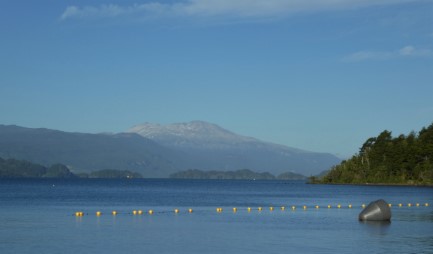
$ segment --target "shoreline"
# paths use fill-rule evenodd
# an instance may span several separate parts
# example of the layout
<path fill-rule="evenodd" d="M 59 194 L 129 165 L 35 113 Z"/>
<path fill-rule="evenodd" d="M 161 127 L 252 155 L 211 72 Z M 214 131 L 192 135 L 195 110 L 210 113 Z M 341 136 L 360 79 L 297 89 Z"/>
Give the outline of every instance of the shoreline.
<path fill-rule="evenodd" d="M 412 187 L 428 187 L 433 188 L 433 184 L 418 184 L 400 183 L 330 183 L 312 182 L 307 182 L 307 184 L 312 184 L 331 185 L 348 185 L 367 186 L 393 186 Z"/>

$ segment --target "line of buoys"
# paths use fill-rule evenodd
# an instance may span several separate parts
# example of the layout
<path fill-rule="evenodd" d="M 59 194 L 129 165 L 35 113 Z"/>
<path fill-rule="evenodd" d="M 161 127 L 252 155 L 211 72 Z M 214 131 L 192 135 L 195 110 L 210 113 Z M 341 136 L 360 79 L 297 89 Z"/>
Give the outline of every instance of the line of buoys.
<path fill-rule="evenodd" d="M 407 207 L 422 207 L 420 206 L 428 207 L 431 205 L 428 203 L 420 204 L 422 203 L 407 203 L 405 206 L 403 203 L 399 203 L 396 205 L 400 208 Z M 143 210 L 133 210 L 132 213 L 134 215 L 141 215 L 144 213 Z M 85 215 L 83 211 L 78 211 L 73 214 L 77 217 L 82 217 Z M 222 213 L 224 208 L 219 207 L 215 209 L 217 213 Z M 103 211 L 96 211 L 95 214 L 98 217 L 103 215 Z M 253 208 L 247 206 L 246 210 L 248 213 L 252 212 Z M 110 212 L 114 216 L 118 215 L 118 211 L 114 210 Z M 151 209 L 146 212 L 150 215 L 154 214 L 154 210 Z M 257 212 L 262 212 L 264 207 L 257 207 Z M 182 212 L 176 208 L 172 211 L 176 214 Z M 239 212 L 237 207 L 232 208 L 233 213 Z M 290 206 L 292 211 L 295 211 L 297 207 L 294 205 Z M 303 211 L 308 209 L 308 205 L 303 205 L 302 207 Z M 281 212 L 286 210 L 286 206 L 281 206 L 280 208 Z M 336 208 L 340 209 L 343 208 L 342 204 L 337 204 Z M 193 213 L 193 209 L 188 207 L 187 212 L 189 213 Z M 270 212 L 272 212 L 276 209 L 272 206 L 270 206 L 269 209 Z M 353 206 L 352 204 L 348 204 L 347 208 L 351 209 Z M 314 208 L 316 209 L 320 209 L 320 205 L 315 205 Z M 332 207 L 329 203 L 326 208 L 331 209 Z M 366 209 L 366 205 L 362 204 L 361 207 Z M 390 203 L 386 204 L 390 207 L 394 206 Z"/>
<path fill-rule="evenodd" d="M 75 215 L 76 217 L 80 217 L 84 216 L 84 213 L 80 211 L 76 212 Z"/>

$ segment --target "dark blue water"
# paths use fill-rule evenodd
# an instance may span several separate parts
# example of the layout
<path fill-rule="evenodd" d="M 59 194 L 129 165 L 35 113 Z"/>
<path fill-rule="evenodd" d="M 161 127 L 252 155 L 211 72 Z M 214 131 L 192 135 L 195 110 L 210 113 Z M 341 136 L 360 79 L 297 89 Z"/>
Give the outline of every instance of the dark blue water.
<path fill-rule="evenodd" d="M 433 253 L 433 188 L 419 187 L 378 186 L 310 185 L 297 181 L 216 181 L 194 180 L 145 180 L 141 179 L 125 180 L 108 180 L 86 179 L 71 180 L 31 179 L 8 180 L 2 179 L 0 185 L 0 253 L 188 253 L 409 253 Z M 392 223 L 360 223 L 357 215 L 362 211 L 361 205 L 382 198 L 392 204 Z M 84 217 L 75 217 L 75 211 L 84 211 Z M 143 210 L 143 215 L 132 215 L 133 210 Z M 215 211 L 219 206 L 224 210 L 221 214 Z M 152 216 L 146 212 L 151 209 L 155 212 Z M 103 215 L 96 217 L 96 211 L 101 211 Z M 118 212 L 117 216 L 110 215 L 113 210 Z M 173 209 L 180 209 L 176 215 Z M 192 213 L 187 212 L 189 208 L 193 209 Z M 260 213 L 258 207 L 264 208 Z M 235 206 L 238 212 L 233 212 Z"/>

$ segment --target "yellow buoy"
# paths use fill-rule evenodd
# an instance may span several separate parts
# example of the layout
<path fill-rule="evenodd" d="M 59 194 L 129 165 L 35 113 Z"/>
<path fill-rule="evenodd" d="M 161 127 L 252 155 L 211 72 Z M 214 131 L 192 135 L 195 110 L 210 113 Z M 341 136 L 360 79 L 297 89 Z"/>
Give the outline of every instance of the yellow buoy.
<path fill-rule="evenodd" d="M 400 203 L 397 205 L 400 207 L 402 207 L 402 204 Z"/>
<path fill-rule="evenodd" d="M 82 212 L 76 212 L 75 215 L 77 217 L 81 217 L 82 216 Z"/>
<path fill-rule="evenodd" d="M 258 211 L 262 211 L 262 207 L 258 207 Z"/>
<path fill-rule="evenodd" d="M 425 206 L 428 207 L 429 205 L 429 203 L 425 203 Z"/>
<path fill-rule="evenodd" d="M 137 211 L 135 210 L 132 211 L 133 215 L 137 215 Z"/>
<path fill-rule="evenodd" d="M 220 213 L 224 210 L 221 208 L 216 208 L 216 210 L 219 214 Z"/>
<path fill-rule="evenodd" d="M 235 214 L 237 212 L 237 208 L 233 207 L 235 208 L 232 209 Z"/>
<path fill-rule="evenodd" d="M 251 207 L 248 207 L 247 210 L 249 212 L 251 212 L 252 208 L 251 210 Z"/>
<path fill-rule="evenodd" d="M 331 205 L 326 206 L 329 208 L 331 208 Z"/>
<path fill-rule="evenodd" d="M 296 209 L 296 206 L 292 206 L 291 209 L 294 210 Z"/>
<path fill-rule="evenodd" d="M 151 215 L 154 213 L 153 210 L 148 210 L 148 214 Z"/>
<path fill-rule="evenodd" d="M 113 210 L 112 213 L 112 215 L 117 215 L 117 211 Z"/>
<path fill-rule="evenodd" d="M 341 204 L 339 204 L 338 203 L 337 208 L 341 208 Z"/>
<path fill-rule="evenodd" d="M 174 209 L 174 213 L 177 213 L 175 214 L 179 213 L 179 209 Z"/>
<path fill-rule="evenodd" d="M 352 204 L 350 204 L 349 203 L 348 208 L 352 208 Z"/>
<path fill-rule="evenodd" d="M 419 207 L 421 205 L 418 203 L 416 203 L 416 206 Z"/>
<path fill-rule="evenodd" d="M 285 209 L 285 207 L 283 206 L 281 206 L 281 210 L 284 211 Z"/>
<path fill-rule="evenodd" d="M 270 207 L 269 210 L 272 211 L 274 210 L 274 207 Z"/>
<path fill-rule="evenodd" d="M 143 212 L 142 210 L 138 210 L 137 212 L 140 216 L 141 214 L 142 216 Z"/>
<path fill-rule="evenodd" d="M 193 211 L 192 207 L 191 209 L 190 207 L 188 210 L 189 213 L 192 213 Z"/>
<path fill-rule="evenodd" d="M 392 207 L 392 204 L 390 203 L 387 205 L 390 207 Z"/>
<path fill-rule="evenodd" d="M 407 206 L 410 207 L 413 205 L 410 203 L 408 203 Z"/>
<path fill-rule="evenodd" d="M 303 208 L 305 211 L 307 208 L 307 206 L 304 205 Z"/>
<path fill-rule="evenodd" d="M 364 204 L 362 204 L 361 207 L 364 208 L 367 206 Z"/>
<path fill-rule="evenodd" d="M 321 208 L 317 205 L 314 207 L 317 209 Z"/>
<path fill-rule="evenodd" d="M 99 211 L 97 211 L 96 214 L 96 216 L 101 216 L 103 214 Z"/>

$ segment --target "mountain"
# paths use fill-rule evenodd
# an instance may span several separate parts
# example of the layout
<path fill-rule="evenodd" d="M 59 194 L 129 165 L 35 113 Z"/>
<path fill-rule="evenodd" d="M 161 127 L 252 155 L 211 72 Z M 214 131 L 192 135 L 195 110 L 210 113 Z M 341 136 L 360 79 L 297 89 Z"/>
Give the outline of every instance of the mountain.
<path fill-rule="evenodd" d="M 331 154 L 310 152 L 258 140 L 254 138 L 242 136 L 224 129 L 214 124 L 198 121 L 167 125 L 149 124 L 137 125 L 125 133 L 111 134 L 94 134 L 66 132 L 41 128 L 28 128 L 10 125 L 0 125 L 0 158 L 24 160 L 47 166 L 59 163 L 67 165 L 72 173 L 89 173 L 93 171 L 109 169 L 126 170 L 140 173 L 144 177 L 166 177 L 176 172 L 191 169 L 226 171 L 233 171 L 241 169 L 247 169 L 257 172 L 268 172 L 274 175 L 291 172 L 308 176 L 314 175 L 342 161 Z"/>
<path fill-rule="evenodd" d="M 110 169 L 129 170 L 141 173 L 145 177 L 166 177 L 170 174 L 183 168 L 183 156 L 181 153 L 162 146 L 149 139 L 133 133 L 107 134 L 96 134 L 74 133 L 38 128 L 27 128 L 16 126 L 12 126 L 0 125 L 0 157 L 7 158 L 22 159 L 47 166 L 58 163 L 66 164 L 73 173 L 88 172 L 105 169 Z"/>
<path fill-rule="evenodd" d="M 313 175 L 328 169 L 332 166 L 338 164 L 341 160 L 332 154 L 311 152 L 272 143 L 261 141 L 257 139 L 236 134 L 222 128 L 217 125 L 201 121 L 195 121 L 187 123 L 179 123 L 167 125 L 163 125 L 148 123 L 135 126 L 129 130 L 128 133 L 136 133 L 170 149 L 183 152 L 187 159 L 186 165 L 190 168 L 195 168 L 203 170 L 236 170 L 244 168 L 260 172 L 269 172 L 276 175 L 286 172 L 293 172 L 305 175 Z"/>

